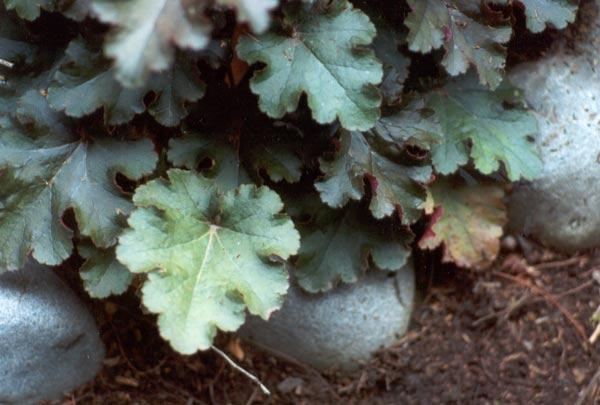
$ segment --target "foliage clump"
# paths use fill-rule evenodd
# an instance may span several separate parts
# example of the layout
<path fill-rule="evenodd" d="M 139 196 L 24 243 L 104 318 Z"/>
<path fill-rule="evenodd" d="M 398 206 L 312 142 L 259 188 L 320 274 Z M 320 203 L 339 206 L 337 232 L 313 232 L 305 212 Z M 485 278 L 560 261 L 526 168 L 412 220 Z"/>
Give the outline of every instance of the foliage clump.
<path fill-rule="evenodd" d="M 532 139 L 538 128 L 519 91 L 504 79 L 508 45 L 520 20 L 534 34 L 550 26 L 561 29 L 575 18 L 578 1 L 514 0 L 479 1 L 409 0 L 405 2 L 329 0 L 298 1 L 286 0 L 121 0 L 3 0 L 0 6 L 0 238 L 0 272 L 21 268 L 29 254 L 42 264 L 57 265 L 76 253 L 84 259 L 80 274 L 89 293 L 97 298 L 124 292 L 137 274 L 146 308 L 158 314 L 159 331 L 179 352 L 190 353 L 210 346 L 217 329 L 233 331 L 243 323 L 245 310 L 266 318 L 281 304 L 289 283 L 284 261 L 291 260 L 299 284 L 309 292 L 326 291 L 340 282 L 354 282 L 370 267 L 394 272 L 406 263 L 417 228 L 427 225 L 417 245 L 428 250 L 444 245 L 444 259 L 468 267 L 483 267 L 495 257 L 506 216 L 501 200 L 506 182 L 536 178 L 542 167 Z"/>

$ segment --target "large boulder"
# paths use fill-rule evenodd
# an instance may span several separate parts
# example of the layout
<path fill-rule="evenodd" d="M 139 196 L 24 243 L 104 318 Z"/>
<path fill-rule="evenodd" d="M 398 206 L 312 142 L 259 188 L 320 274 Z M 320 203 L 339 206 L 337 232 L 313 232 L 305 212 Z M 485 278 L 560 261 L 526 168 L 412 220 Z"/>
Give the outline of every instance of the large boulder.
<path fill-rule="evenodd" d="M 77 298 L 50 269 L 30 261 L 22 270 L 0 274 L 0 404 L 19 405 L 36 404 L 40 401 L 60 398 L 65 393 L 79 386 L 94 377 L 101 366 L 104 355 L 104 349 L 95 322 L 84 306 Z"/>
<path fill-rule="evenodd" d="M 526 99 L 535 112 L 540 130 L 536 140 L 543 162 L 544 167 L 542 177 L 530 183 L 517 184 L 513 191 L 509 205 L 509 223 L 512 231 L 532 236 L 545 244 L 565 252 L 570 252 L 600 246 L 600 71 L 597 65 L 600 54 L 596 41 L 600 36 L 600 20 L 592 18 L 580 30 L 579 43 L 574 48 L 561 43 L 544 57 L 534 62 L 522 64 L 510 72 L 509 77 L 514 84 L 523 89 Z M 588 19 L 598 13 L 593 2 L 586 6 L 585 15 Z"/>
<path fill-rule="evenodd" d="M 321 370 L 334 367 L 346 370 L 351 370 L 370 358 L 373 352 L 398 340 L 407 330 L 412 311 L 415 286 L 413 266 L 411 262 L 393 276 L 377 271 L 370 271 L 365 277 L 355 284 L 346 284 L 326 293 L 308 294 L 295 285 L 291 286 L 282 309 L 274 313 L 268 322 L 254 316 L 249 317 L 239 332 L 243 337 L 272 352 L 295 360 Z"/>

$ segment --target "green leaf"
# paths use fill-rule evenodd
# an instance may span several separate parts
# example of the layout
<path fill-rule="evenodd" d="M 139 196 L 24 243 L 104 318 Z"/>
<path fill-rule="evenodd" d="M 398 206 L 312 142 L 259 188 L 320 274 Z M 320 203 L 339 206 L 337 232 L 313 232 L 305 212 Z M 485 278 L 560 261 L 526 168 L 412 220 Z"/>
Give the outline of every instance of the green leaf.
<path fill-rule="evenodd" d="M 392 215 L 396 211 L 400 212 L 402 224 L 411 224 L 419 218 L 425 202 L 426 192 L 422 184 L 428 181 L 431 175 L 431 168 L 427 166 L 404 166 L 394 162 L 372 150 L 363 135 L 358 132 L 342 131 L 340 145 L 336 158 L 332 161 L 320 160 L 321 170 L 325 175 L 322 181 L 315 183 L 315 188 L 320 192 L 322 201 L 332 207 L 337 208 L 344 206 L 349 200 L 360 200 L 365 192 L 364 180 L 368 180 L 371 188 L 371 201 L 369 207 L 375 218 L 381 218 Z"/>
<path fill-rule="evenodd" d="M 232 190 L 245 183 L 251 183 L 250 178 L 241 163 L 238 150 L 222 136 L 216 136 L 189 131 L 186 131 L 183 137 L 177 138 L 172 138 L 169 142 L 168 159 L 174 166 L 192 169 L 196 169 L 200 165 L 205 166 L 206 160 L 210 160 L 208 167 L 203 167 L 203 172 L 205 176 L 214 180 L 221 190 Z"/>
<path fill-rule="evenodd" d="M 72 41 L 67 48 L 65 57 L 48 90 L 48 101 L 51 107 L 57 110 L 64 110 L 67 115 L 77 117 L 88 115 L 100 108 L 104 108 L 104 120 L 106 124 L 117 125 L 126 123 L 133 119 L 134 115 L 142 113 L 146 108 L 143 102 L 144 96 L 150 91 L 154 92 L 155 97 L 148 107 L 149 112 L 162 125 L 171 127 L 178 125 L 187 114 L 185 106 L 187 101 L 196 101 L 204 95 L 204 85 L 199 79 L 199 74 L 191 61 L 181 56 L 168 70 L 153 75 L 147 86 L 139 88 L 125 88 L 114 77 L 115 73 L 110 64 L 100 53 L 95 51 L 80 38 Z"/>
<path fill-rule="evenodd" d="M 185 49 L 200 50 L 208 45 L 211 28 L 210 20 L 204 16 L 205 2 L 190 2 L 183 0 L 123 0 L 119 1 L 105 0 L 93 0 L 92 10 L 101 21 L 116 26 L 107 41 L 105 48 L 106 55 L 115 59 L 116 78 L 127 87 L 138 87 L 145 84 L 151 72 L 167 70 L 173 64 L 175 53 L 175 46 Z"/>
<path fill-rule="evenodd" d="M 441 142 L 443 138 L 443 133 L 436 116 L 431 109 L 426 108 L 424 98 L 415 98 L 410 101 L 400 110 L 379 120 L 370 134 L 374 141 L 382 145 L 388 153 L 399 155 L 404 149 L 405 145 L 409 145 L 416 146 L 424 150 L 429 150 L 432 146 Z"/>
<path fill-rule="evenodd" d="M 506 57 L 506 50 L 502 45 L 510 40 L 512 30 L 511 26 L 495 27 L 490 25 L 485 21 L 477 19 L 462 12 L 460 8 L 447 7 L 444 0 L 410 0 L 409 3 L 414 11 L 405 19 L 405 24 L 410 30 L 408 36 L 409 49 L 414 51 L 427 52 L 438 47 L 443 46 L 446 52 L 441 63 L 450 75 L 456 76 L 466 72 L 470 64 L 474 65 L 478 75 L 480 83 L 486 84 L 494 90 L 502 81 Z"/>
<path fill-rule="evenodd" d="M 37 19 L 40 15 L 42 9 L 49 11 L 58 11 L 70 18 L 80 21 L 86 17 L 89 11 L 91 0 L 75 0 L 71 1 L 49 0 L 3 0 L 8 10 L 14 9 L 21 18 L 31 21 Z"/>
<path fill-rule="evenodd" d="M 284 9 L 285 16 L 281 32 L 270 32 L 255 39 L 241 37 L 237 48 L 238 56 L 249 63 L 264 62 L 267 66 L 263 70 L 257 71 L 251 81 L 251 90 L 259 96 L 259 108 L 271 117 L 280 118 L 286 113 L 296 111 L 302 93 L 306 93 L 309 106 L 316 121 L 323 124 L 333 122 L 338 116 L 343 128 L 364 130 L 373 126 L 379 115 L 380 95 L 374 85 L 382 80 L 382 68 L 372 51 L 360 47 L 370 44 L 376 33 L 375 28 L 366 15 L 344 0 L 333 0 L 327 7 L 318 1 L 315 5 L 288 4 Z"/>
<path fill-rule="evenodd" d="M 173 169 L 168 172 L 169 181 L 154 180 L 138 188 L 133 198 L 137 208 L 127 220 L 132 229 L 127 231 L 120 237 L 116 257 L 134 273 L 150 273 L 143 289 L 143 302 L 150 311 L 160 314 L 158 322 L 161 334 L 180 352 L 186 354 L 210 347 L 217 328 L 226 331 L 236 330 L 243 322 L 245 309 L 266 319 L 282 304 L 282 296 L 288 288 L 287 273 L 281 266 L 268 261 L 272 254 L 285 259 L 298 251 L 299 236 L 290 219 L 279 213 L 284 206 L 277 194 L 265 187 L 242 185 L 236 190 L 220 194 L 214 182 L 189 171 Z"/>
<path fill-rule="evenodd" d="M 151 141 L 147 139 L 134 142 L 105 139 L 84 141 L 65 132 L 53 132 L 49 129 L 34 131 L 29 128 L 27 132 L 19 126 L 6 124 L 0 130 L 0 179 L 3 186 L 0 192 L 0 236 L 5 242 L 0 248 L 0 269 L 16 269 L 22 267 L 28 254 L 32 249 L 34 258 L 40 262 L 52 265 L 59 264 L 70 255 L 72 248 L 71 233 L 62 222 L 63 215 L 68 208 L 72 208 L 80 231 L 84 236 L 90 236 L 97 246 L 108 247 L 116 243 L 116 238 L 121 231 L 123 216 L 128 214 L 132 205 L 115 184 L 115 177 L 118 172 L 131 179 L 137 179 L 153 171 L 157 158 Z"/>
<path fill-rule="evenodd" d="M 32 62 L 36 54 L 37 49 L 28 38 L 28 34 L 24 27 L 12 19 L 1 4 L 0 6 L 0 59 L 13 63 L 17 63 L 23 61 L 28 64 Z"/>
<path fill-rule="evenodd" d="M 346 283 L 356 282 L 370 266 L 370 257 L 377 268 L 389 271 L 396 271 L 404 265 L 410 255 L 409 244 L 412 238 L 410 231 L 394 229 L 371 219 L 362 217 L 359 208 L 356 204 L 351 204 L 341 210 L 332 210 L 322 206 L 310 213 L 315 216 L 310 224 L 299 227 L 302 237 L 302 242 L 295 268 L 295 275 L 300 286 L 309 292 L 326 291 L 336 286 L 340 281 Z"/>
<path fill-rule="evenodd" d="M 80 255 L 86 259 L 80 270 L 80 275 L 84 283 L 84 287 L 91 297 L 96 298 L 105 298 L 111 295 L 119 295 L 125 292 L 131 283 L 133 276 L 123 265 L 116 260 L 115 248 L 103 249 L 99 249 L 91 243 L 85 243 L 83 242 L 78 244 L 77 248 Z"/>
<path fill-rule="evenodd" d="M 270 20 L 269 11 L 277 7 L 279 0 L 217 0 L 217 3 L 229 7 L 234 7 L 237 11 L 237 18 L 239 22 L 248 22 L 254 32 L 259 33 L 266 31 L 269 26 Z"/>
<path fill-rule="evenodd" d="M 275 182 L 279 182 L 283 180 L 289 183 L 294 183 L 299 181 L 302 174 L 303 162 L 298 155 L 302 148 L 302 134 L 288 128 L 285 123 L 281 122 L 277 123 L 268 122 L 263 125 L 258 124 L 248 128 L 241 138 L 242 142 L 240 148 L 245 160 L 249 162 L 249 166 L 253 168 L 257 173 L 261 170 L 264 170 L 270 179 Z"/>
<path fill-rule="evenodd" d="M 170 69 L 160 73 L 154 74 L 150 79 L 146 89 L 155 92 L 155 99 L 149 104 L 148 109 L 149 113 L 162 125 L 169 127 L 177 126 L 188 114 L 186 107 L 187 102 L 196 102 L 205 95 L 205 85 L 199 78 L 200 73 L 196 67 L 193 60 L 180 55 Z"/>
<path fill-rule="evenodd" d="M 406 0 L 413 11 L 405 18 L 404 23 L 409 29 L 407 40 L 410 51 L 425 53 L 429 52 L 442 46 L 448 39 L 450 27 L 450 17 L 444 0 Z"/>
<path fill-rule="evenodd" d="M 436 113 L 445 135 L 445 140 L 441 144 L 432 146 L 432 159 L 436 170 L 443 174 L 449 174 L 468 162 L 469 156 L 473 158 L 476 167 L 482 174 L 490 174 L 499 169 L 502 162 L 510 180 L 533 179 L 541 174 L 542 164 L 534 142 L 530 138 L 538 132 L 536 119 L 523 105 L 521 92 L 504 82 L 496 91 L 491 92 L 477 83 L 472 74 L 452 81 L 442 90 L 431 94 L 429 105 Z"/>
<path fill-rule="evenodd" d="M 67 48 L 64 61 L 55 75 L 54 80 L 48 89 L 47 99 L 50 106 L 56 110 L 63 111 L 68 115 L 74 117 L 82 117 L 90 114 L 100 108 L 104 108 L 104 120 L 106 124 L 113 125 L 123 124 L 130 121 L 135 115 L 144 111 L 143 98 L 147 90 L 143 88 L 131 89 L 124 88 L 114 77 L 114 72 L 110 67 L 110 63 L 104 59 L 102 55 L 93 51 L 82 39 L 78 38 L 72 41 Z"/>
<path fill-rule="evenodd" d="M 404 85 L 404 81 L 408 78 L 408 69 L 411 59 L 400 52 L 398 48 L 400 44 L 406 41 L 394 30 L 389 28 L 383 24 L 378 26 L 378 32 L 372 44 L 377 56 L 383 63 L 383 77 L 380 88 L 384 101 L 389 105 L 396 104 L 400 102 Z"/>
<path fill-rule="evenodd" d="M 503 227 L 506 223 L 506 213 L 502 200 L 504 193 L 501 185 L 493 185 L 477 184 L 470 187 L 463 182 L 458 183 L 448 179 L 439 178 L 429 186 L 433 202 L 438 207 L 433 213 L 429 226 L 419 243 L 420 249 L 434 249 L 444 243 L 445 247 L 443 261 L 448 262 L 453 262 L 462 267 L 482 267 L 491 263 L 498 254 Z"/>
<path fill-rule="evenodd" d="M 303 162 L 285 145 L 281 143 L 275 143 L 271 144 L 265 143 L 257 143 L 250 151 L 249 156 L 255 168 L 260 169 L 264 169 L 271 180 L 277 182 L 284 180 L 289 183 L 294 183 L 300 180 L 302 173 Z"/>
<path fill-rule="evenodd" d="M 518 0 L 525 6 L 525 13 L 527 20 L 527 28 L 534 33 L 538 33 L 544 30 L 547 25 L 551 25 L 558 29 L 566 28 L 567 24 L 573 22 L 575 19 L 579 5 L 577 0 Z"/>
<path fill-rule="evenodd" d="M 451 23 L 451 38 L 445 45 L 446 53 L 441 63 L 450 75 L 455 76 L 466 72 L 470 63 L 474 65 L 481 84 L 487 84 L 491 89 L 495 89 L 501 83 L 504 76 L 504 69 L 506 58 L 506 49 L 501 45 L 509 42 L 512 32 L 512 27 L 493 27 L 473 19 L 463 14 L 458 10 L 450 9 Z"/>

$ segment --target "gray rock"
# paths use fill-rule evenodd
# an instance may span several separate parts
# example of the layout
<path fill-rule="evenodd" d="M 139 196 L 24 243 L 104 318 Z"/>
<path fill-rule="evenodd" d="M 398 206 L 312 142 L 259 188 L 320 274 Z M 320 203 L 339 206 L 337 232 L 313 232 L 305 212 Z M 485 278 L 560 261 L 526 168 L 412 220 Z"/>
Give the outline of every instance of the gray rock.
<path fill-rule="evenodd" d="M 282 309 L 274 313 L 268 322 L 253 316 L 249 317 L 240 331 L 241 336 L 272 352 L 322 370 L 334 367 L 351 370 L 370 358 L 373 352 L 384 346 L 392 344 L 407 330 L 412 310 L 415 286 L 413 267 L 411 263 L 398 272 L 396 276 L 390 277 L 379 271 L 371 271 L 356 284 L 344 285 L 326 293 L 314 294 L 307 294 L 294 285 L 290 288 Z"/>
<path fill-rule="evenodd" d="M 588 35 L 580 39 L 582 46 L 577 46 L 575 51 L 561 44 L 540 60 L 518 66 L 509 75 L 511 81 L 524 90 L 526 99 L 536 112 L 541 134 L 535 139 L 544 163 L 543 174 L 540 179 L 527 183 L 516 185 L 509 202 L 509 226 L 511 231 L 533 236 L 543 243 L 562 251 L 569 252 L 600 246 L 600 72 L 597 65 L 600 49 L 591 42 L 600 36 L 599 21 L 588 26 Z"/>
<path fill-rule="evenodd" d="M 0 274 L 0 404 L 33 404 L 43 400 L 56 399 L 94 377 L 101 365 L 104 354 L 104 347 L 100 339 L 94 320 L 74 294 L 49 268 L 30 261 L 25 268 L 19 271 Z"/>

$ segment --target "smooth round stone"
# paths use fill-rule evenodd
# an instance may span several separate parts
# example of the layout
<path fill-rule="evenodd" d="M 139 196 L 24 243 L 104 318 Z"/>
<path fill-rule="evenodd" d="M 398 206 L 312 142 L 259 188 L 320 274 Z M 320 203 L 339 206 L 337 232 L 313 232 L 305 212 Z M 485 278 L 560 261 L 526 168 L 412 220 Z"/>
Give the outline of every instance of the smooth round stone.
<path fill-rule="evenodd" d="M 413 266 L 411 262 L 392 277 L 381 271 L 371 271 L 357 283 L 343 285 L 329 292 L 316 294 L 307 294 L 295 285 L 291 286 L 281 310 L 274 313 L 268 322 L 251 315 L 239 332 L 245 338 L 276 355 L 280 355 L 321 370 L 335 367 L 348 371 L 360 366 L 363 362 L 368 361 L 376 350 L 394 343 L 406 332 L 412 312 L 415 287 Z"/>
<path fill-rule="evenodd" d="M 571 252 L 600 246 L 600 68 L 597 64 L 600 57 L 600 47 L 591 45 L 600 35 L 599 19 L 590 25 L 588 35 L 574 51 L 565 46 L 559 46 L 538 61 L 518 65 L 508 76 L 513 83 L 524 90 L 526 99 L 535 112 L 540 130 L 536 140 L 544 165 L 542 177 L 534 181 L 515 185 L 509 203 L 509 226 L 512 231 L 533 236 L 541 242 L 564 252 Z"/>
<path fill-rule="evenodd" d="M 104 349 L 94 320 L 80 301 L 49 268 L 30 261 L 22 270 L 0 274 L 0 404 L 9 405 L 37 404 L 41 401 L 61 398 L 64 393 L 72 390 L 93 378 L 101 366 L 104 355 Z"/>

